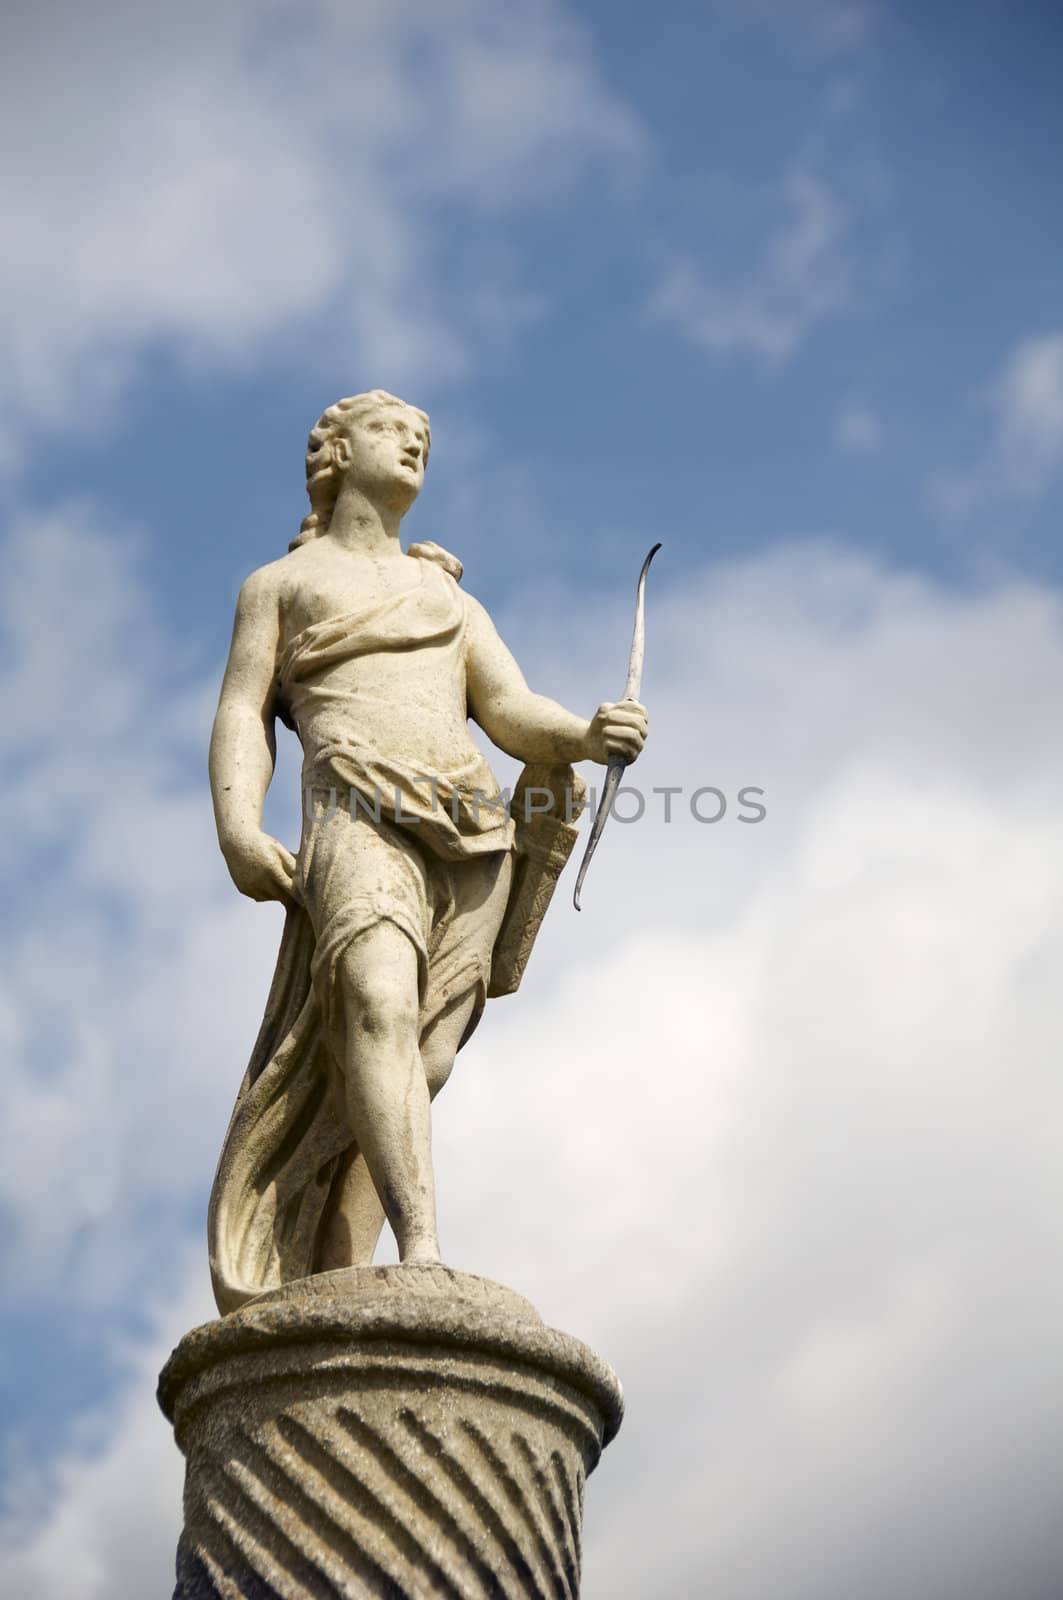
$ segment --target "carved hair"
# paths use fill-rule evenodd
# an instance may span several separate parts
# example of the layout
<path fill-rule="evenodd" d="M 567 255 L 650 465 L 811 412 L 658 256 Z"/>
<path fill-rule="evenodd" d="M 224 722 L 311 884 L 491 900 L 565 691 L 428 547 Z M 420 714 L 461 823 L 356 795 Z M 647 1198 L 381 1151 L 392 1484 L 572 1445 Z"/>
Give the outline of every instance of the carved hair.
<path fill-rule="evenodd" d="M 302 521 L 299 533 L 289 546 L 290 551 L 326 533 L 340 488 L 340 476 L 334 458 L 334 444 L 361 416 L 375 413 L 383 407 L 396 407 L 412 412 L 423 421 L 428 435 L 425 451 L 426 464 L 430 444 L 429 421 L 427 414 L 383 390 L 377 389 L 339 400 L 325 410 L 309 434 L 305 464 L 307 491 L 312 510 Z"/>

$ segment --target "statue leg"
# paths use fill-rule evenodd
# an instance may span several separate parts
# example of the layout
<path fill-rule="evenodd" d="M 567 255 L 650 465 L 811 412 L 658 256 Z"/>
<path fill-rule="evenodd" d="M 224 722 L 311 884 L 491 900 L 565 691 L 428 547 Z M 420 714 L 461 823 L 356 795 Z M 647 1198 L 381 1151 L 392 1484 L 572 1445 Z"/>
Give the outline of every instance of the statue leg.
<path fill-rule="evenodd" d="M 320 1232 L 314 1271 L 371 1264 L 386 1216 L 362 1150 L 355 1145 L 350 1149 L 334 1179 Z M 457 1052 L 477 1000 L 476 990 L 457 998 L 429 1026 L 421 1040 L 421 1056 L 429 1096 L 432 1100 L 449 1078 Z"/>
<path fill-rule="evenodd" d="M 473 989 L 468 994 L 456 997 L 445 1010 L 432 1021 L 421 1038 L 421 1054 L 430 1098 L 434 1099 L 451 1074 L 457 1053 L 478 998 L 477 990 Z"/>
<path fill-rule="evenodd" d="M 398 1244 L 401 1261 L 415 1263 L 439 1260 L 431 1150 L 429 1095 L 419 1045 L 418 954 L 409 937 L 391 922 L 380 922 L 362 931 L 336 961 L 335 982 L 339 1014 L 334 1018 L 336 1054 L 343 1067 L 349 1125 Z M 349 1182 L 356 1194 L 348 1194 L 365 1223 L 369 1210 L 357 1158 L 351 1164 Z"/>
<path fill-rule="evenodd" d="M 433 906 L 440 891 L 447 909 L 434 923 L 426 995 L 419 995 L 419 955 L 411 937 L 386 917 L 362 926 L 337 959 L 327 1001 L 330 1045 L 343 1069 L 350 1131 L 355 1140 L 333 1180 L 318 1235 L 314 1271 L 371 1263 L 387 1209 L 403 1260 L 438 1260 L 428 1103 L 449 1078 L 457 1052 L 482 1008 L 490 955 L 509 893 L 511 858 L 489 857 L 448 871 L 439 884 L 440 863 L 424 882 L 422 858 L 368 828 L 350 826 L 337 833 L 338 815 L 331 834 L 318 841 L 315 856 L 321 918 L 349 915 L 352 849 L 361 880 L 389 884 L 393 905 L 409 902 L 413 924 L 424 914 L 417 902 L 423 887 Z M 338 907 L 330 913 L 326 895 L 331 887 Z M 323 847 L 344 845 L 334 853 L 342 872 Z M 433 927 L 433 909 L 427 910 L 426 922 Z"/>

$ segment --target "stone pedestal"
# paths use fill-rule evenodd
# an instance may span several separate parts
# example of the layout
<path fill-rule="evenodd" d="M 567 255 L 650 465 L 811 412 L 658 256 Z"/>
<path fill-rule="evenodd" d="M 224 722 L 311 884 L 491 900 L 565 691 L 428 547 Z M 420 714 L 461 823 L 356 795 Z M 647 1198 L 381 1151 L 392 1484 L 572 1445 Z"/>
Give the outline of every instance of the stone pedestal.
<path fill-rule="evenodd" d="M 160 1375 L 159 1399 L 187 1459 L 184 1527 L 178 1550 L 176 1600 L 350 1600 L 355 1597 L 553 1600 L 578 1596 L 584 1482 L 622 1420 L 622 1396 L 616 1376 L 587 1346 L 545 1326 L 529 1302 L 498 1284 L 440 1267 L 380 1267 L 322 1274 L 256 1299 L 234 1314 L 189 1332 Z"/>

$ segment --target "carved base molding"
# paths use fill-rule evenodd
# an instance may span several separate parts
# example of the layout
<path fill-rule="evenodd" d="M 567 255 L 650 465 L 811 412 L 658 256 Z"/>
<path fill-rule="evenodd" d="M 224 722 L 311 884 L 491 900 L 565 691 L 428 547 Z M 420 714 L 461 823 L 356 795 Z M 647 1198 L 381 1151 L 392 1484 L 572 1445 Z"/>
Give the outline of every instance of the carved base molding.
<path fill-rule="evenodd" d="M 173 1353 L 160 1378 L 159 1399 L 187 1459 L 184 1527 L 178 1549 L 175 1600 L 418 1600 L 445 1596 L 452 1600 L 572 1600 L 578 1596 L 584 1483 L 622 1420 L 622 1396 L 616 1376 L 587 1346 L 545 1326 L 529 1302 L 498 1284 L 440 1267 L 384 1267 L 325 1274 L 251 1301 L 241 1310 L 190 1332 Z"/>

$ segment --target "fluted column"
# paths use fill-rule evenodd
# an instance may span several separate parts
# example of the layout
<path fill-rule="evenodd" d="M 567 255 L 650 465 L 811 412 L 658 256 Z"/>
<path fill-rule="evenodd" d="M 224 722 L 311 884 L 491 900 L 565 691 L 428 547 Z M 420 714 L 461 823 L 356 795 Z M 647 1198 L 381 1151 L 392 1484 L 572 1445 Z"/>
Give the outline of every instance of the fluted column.
<path fill-rule="evenodd" d="M 583 1343 L 546 1327 L 528 1301 L 499 1285 L 446 1268 L 358 1268 L 304 1280 L 186 1335 L 161 1373 L 159 1397 L 187 1460 L 184 1528 L 179 1546 L 176 1600 L 351 1600 L 355 1597 L 574 1600 L 579 1591 L 583 1483 L 621 1422 L 622 1398 L 616 1375 Z"/>

